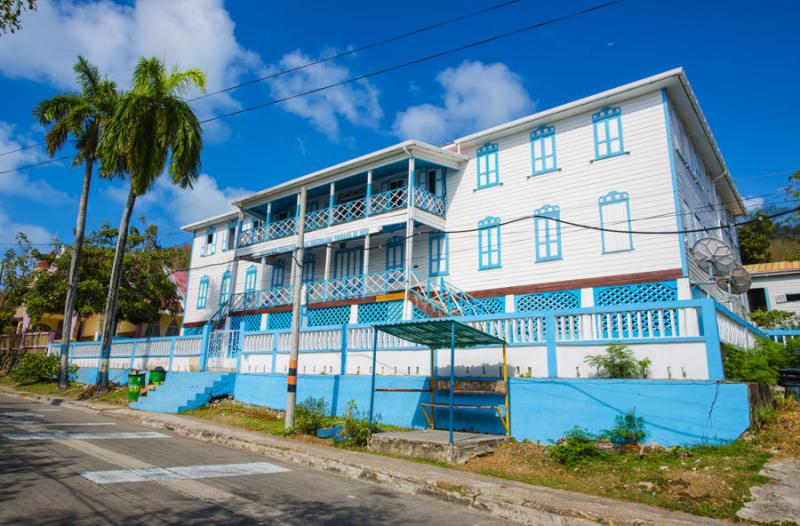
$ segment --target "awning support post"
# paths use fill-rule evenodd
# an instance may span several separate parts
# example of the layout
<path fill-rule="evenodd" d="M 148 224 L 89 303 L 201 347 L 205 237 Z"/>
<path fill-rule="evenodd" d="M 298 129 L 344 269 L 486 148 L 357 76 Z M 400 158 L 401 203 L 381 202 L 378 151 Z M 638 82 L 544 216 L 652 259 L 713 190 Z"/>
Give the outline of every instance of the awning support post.
<path fill-rule="evenodd" d="M 373 327 L 373 338 L 372 361 L 372 369 L 370 398 L 369 413 L 369 421 L 370 429 L 373 422 L 374 399 L 375 395 L 376 370 L 378 337 L 378 331 L 377 327 Z"/>

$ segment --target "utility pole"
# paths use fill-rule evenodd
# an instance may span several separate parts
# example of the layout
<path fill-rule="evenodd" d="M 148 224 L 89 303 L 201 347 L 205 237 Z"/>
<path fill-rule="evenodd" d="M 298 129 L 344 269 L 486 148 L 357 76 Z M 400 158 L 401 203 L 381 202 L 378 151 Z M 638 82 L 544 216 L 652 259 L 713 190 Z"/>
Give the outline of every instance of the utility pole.
<path fill-rule="evenodd" d="M 289 361 L 287 385 L 287 401 L 285 415 L 285 430 L 293 429 L 297 392 L 297 374 L 301 318 L 302 282 L 302 263 L 304 255 L 304 238 L 306 207 L 306 197 L 307 191 L 306 186 L 302 186 L 299 195 L 299 211 L 296 216 L 297 242 L 292 263 L 294 269 L 292 287 L 293 296 Z"/>

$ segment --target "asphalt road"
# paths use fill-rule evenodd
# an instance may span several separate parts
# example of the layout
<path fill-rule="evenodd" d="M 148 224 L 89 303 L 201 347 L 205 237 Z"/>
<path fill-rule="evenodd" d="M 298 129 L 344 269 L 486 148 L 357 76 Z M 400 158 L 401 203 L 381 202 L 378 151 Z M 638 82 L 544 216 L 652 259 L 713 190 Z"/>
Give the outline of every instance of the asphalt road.
<path fill-rule="evenodd" d="M 428 524 L 484 525 L 504 523 L 463 507 L 431 499 L 400 494 L 381 487 L 207 443 L 191 440 L 105 416 L 0 395 L 0 524 L 74 525 L 93 524 L 329 524 L 333 525 Z"/>

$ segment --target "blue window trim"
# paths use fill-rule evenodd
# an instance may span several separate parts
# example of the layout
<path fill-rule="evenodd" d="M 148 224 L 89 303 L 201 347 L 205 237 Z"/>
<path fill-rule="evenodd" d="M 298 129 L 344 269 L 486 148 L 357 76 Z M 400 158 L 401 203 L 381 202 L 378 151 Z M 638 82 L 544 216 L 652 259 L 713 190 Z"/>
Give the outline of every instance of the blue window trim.
<path fill-rule="evenodd" d="M 202 276 L 199 282 L 198 296 L 197 303 L 197 309 L 204 309 L 206 306 L 208 297 L 209 285 L 209 276 Z"/>
<path fill-rule="evenodd" d="M 605 231 L 601 230 L 601 238 L 602 254 L 614 253 L 631 251 L 634 249 L 632 232 L 630 232 L 631 228 L 630 201 L 628 192 L 623 192 L 612 191 L 600 197 L 598 201 L 599 205 L 600 225 L 601 229 L 605 229 L 603 218 L 603 207 L 622 202 L 626 204 L 627 225 L 629 244 L 629 248 L 617 250 L 606 250 L 605 243 Z M 621 229 L 621 225 L 611 225 L 609 228 Z"/>
<path fill-rule="evenodd" d="M 385 265 L 385 271 L 398 270 L 403 270 L 405 267 L 405 240 L 399 236 L 392 236 L 386 244 Z M 395 257 L 399 250 L 399 258 Z M 391 260 L 399 259 L 399 261 L 391 261 Z"/>
<path fill-rule="evenodd" d="M 233 250 L 236 248 L 235 239 L 237 229 L 238 221 L 230 221 L 228 224 L 223 236 L 221 251 L 225 252 L 229 250 Z M 229 243 L 229 238 L 231 234 L 231 230 L 233 230 L 234 240 L 234 244 L 232 248 L 228 249 L 227 247 Z"/>
<path fill-rule="evenodd" d="M 350 248 L 339 249 L 334 252 L 334 266 L 333 273 L 334 279 L 338 279 L 362 274 L 363 270 L 363 247 L 352 247 Z M 349 258 L 346 254 L 353 254 L 356 259 L 355 272 L 354 274 L 340 274 L 340 260 L 345 259 L 345 264 L 350 263 Z"/>
<path fill-rule="evenodd" d="M 270 283 L 271 288 L 276 288 L 285 286 L 285 265 L 284 261 L 278 261 L 272 264 L 272 269 Z"/>
<path fill-rule="evenodd" d="M 309 252 L 305 252 L 303 257 L 302 280 L 303 283 L 308 283 L 314 281 L 315 274 L 316 258 L 315 254 Z"/>
<path fill-rule="evenodd" d="M 560 208 L 556 205 L 546 204 L 534 211 L 534 226 L 535 248 L 535 260 L 537 263 L 562 259 L 562 247 L 560 222 L 551 220 L 546 218 L 560 219 Z M 555 241 L 557 245 L 556 252 L 551 254 L 550 249 L 553 242 L 552 235 L 555 235 Z M 540 239 L 540 226 L 543 226 L 544 232 L 544 239 Z"/>
<path fill-rule="evenodd" d="M 219 305 L 222 306 L 229 300 L 230 296 L 231 275 L 231 271 L 229 270 L 223 274 L 220 286 Z"/>
<path fill-rule="evenodd" d="M 544 125 L 531 132 L 530 137 L 531 145 L 532 173 L 533 176 L 559 171 L 557 160 L 555 134 L 555 127 L 551 125 Z M 539 170 L 536 169 L 536 162 L 537 160 L 535 144 L 541 144 L 540 149 L 542 153 L 540 157 L 543 168 Z M 552 146 L 552 155 L 548 156 L 545 152 L 545 145 L 548 140 Z M 552 157 L 552 166 L 548 168 L 546 161 L 548 157 Z"/>
<path fill-rule="evenodd" d="M 245 281 L 244 292 L 247 293 L 255 291 L 256 287 L 257 275 L 257 269 L 255 265 L 251 265 L 247 270 L 245 276 Z"/>
<path fill-rule="evenodd" d="M 497 268 L 501 268 L 501 238 L 500 225 L 501 221 L 500 217 L 488 216 L 478 222 L 479 270 L 487 270 Z M 486 254 L 486 264 L 482 263 Z M 492 262 L 495 258 L 496 255 L 496 262 Z"/>
<path fill-rule="evenodd" d="M 601 110 L 592 116 L 594 139 L 594 145 L 595 155 L 594 160 L 598 160 L 627 154 L 624 147 L 622 123 L 621 120 L 621 111 L 619 107 L 609 107 Z M 618 128 L 619 149 L 612 151 L 611 145 L 612 141 L 609 133 L 611 129 L 612 125 Z M 605 140 L 600 141 L 598 135 L 598 130 L 603 127 L 605 134 Z M 606 153 L 601 156 L 599 148 L 602 141 L 606 146 Z"/>
<path fill-rule="evenodd" d="M 478 148 L 476 159 L 477 189 L 481 189 L 499 185 L 500 184 L 499 175 L 499 168 L 498 145 L 495 143 L 488 143 Z M 494 159 L 494 170 L 489 170 L 489 161 L 492 156 Z"/>
<path fill-rule="evenodd" d="M 216 232 L 216 228 L 213 226 L 207 228 L 206 232 L 203 238 L 203 243 L 201 249 L 201 256 L 209 256 L 215 254 L 216 250 L 217 241 Z M 208 236 L 211 235 L 212 239 L 211 243 L 208 243 Z"/>
<path fill-rule="evenodd" d="M 448 236 L 444 233 L 433 233 L 429 235 L 429 276 L 447 276 L 449 273 L 449 241 Z M 436 247 L 436 252 L 437 258 L 434 260 L 434 247 Z"/>

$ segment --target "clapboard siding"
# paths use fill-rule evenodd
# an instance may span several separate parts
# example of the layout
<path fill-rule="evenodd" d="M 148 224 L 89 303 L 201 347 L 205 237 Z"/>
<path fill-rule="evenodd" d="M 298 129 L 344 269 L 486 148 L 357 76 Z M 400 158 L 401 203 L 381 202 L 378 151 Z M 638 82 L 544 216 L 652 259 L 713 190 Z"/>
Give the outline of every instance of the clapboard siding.
<path fill-rule="evenodd" d="M 506 221 L 529 215 L 544 204 L 559 205 L 562 220 L 589 225 L 600 226 L 598 199 L 611 191 L 628 192 L 632 224 L 635 229 L 650 231 L 675 230 L 674 199 L 669 164 L 664 113 L 660 92 L 620 103 L 625 149 L 629 154 L 594 162 L 594 143 L 591 112 L 548 124 L 555 125 L 558 171 L 533 177 L 529 131 L 498 140 L 500 186 L 477 190 L 475 151 L 467 152 L 471 157 L 462 172 L 448 177 L 449 202 L 447 224 L 448 231 L 476 228 L 479 220 L 489 215 L 497 216 Z M 461 288 L 473 291 L 531 283 L 549 282 L 681 267 L 677 236 L 633 235 L 633 251 L 602 255 L 601 232 L 562 224 L 562 260 L 535 263 L 533 219 L 527 219 L 501 228 L 502 269 L 478 271 L 478 234 L 474 232 L 450 235 L 451 281 Z"/>

